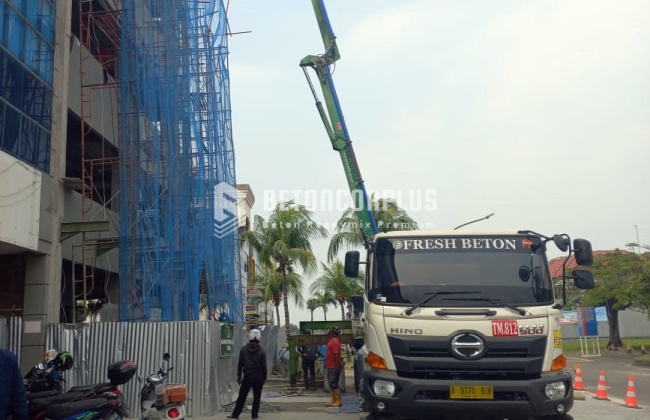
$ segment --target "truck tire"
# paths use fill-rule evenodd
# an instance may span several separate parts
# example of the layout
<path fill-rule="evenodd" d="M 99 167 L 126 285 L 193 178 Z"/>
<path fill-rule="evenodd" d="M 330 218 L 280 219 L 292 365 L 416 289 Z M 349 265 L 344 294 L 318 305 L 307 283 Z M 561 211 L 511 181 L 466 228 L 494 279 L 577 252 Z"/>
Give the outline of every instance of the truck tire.
<path fill-rule="evenodd" d="M 355 359 L 354 362 L 353 366 L 354 376 L 354 388 L 357 393 L 361 392 L 362 391 L 361 382 L 362 376 L 363 374 L 362 367 L 357 359 Z"/>
<path fill-rule="evenodd" d="M 364 384 L 363 378 L 360 376 L 358 384 L 359 408 L 360 419 L 365 419 L 369 420 L 377 418 L 376 413 L 370 411 L 370 407 L 366 404 L 363 391 Z M 357 383 L 356 372 L 355 368 L 355 388 Z"/>

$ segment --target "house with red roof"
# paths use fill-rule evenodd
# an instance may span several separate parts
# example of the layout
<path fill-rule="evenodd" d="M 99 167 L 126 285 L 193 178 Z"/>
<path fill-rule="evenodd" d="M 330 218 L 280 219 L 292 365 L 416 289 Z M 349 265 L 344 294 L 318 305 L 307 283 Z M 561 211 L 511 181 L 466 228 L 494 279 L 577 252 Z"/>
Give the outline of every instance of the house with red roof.
<path fill-rule="evenodd" d="M 551 278 L 554 279 L 561 278 L 563 273 L 563 265 L 566 257 L 560 257 L 549 260 Z M 594 260 L 599 256 L 604 255 L 616 252 L 627 253 L 630 251 L 618 249 L 620 250 L 603 250 L 593 251 Z M 574 255 L 571 255 L 566 264 L 565 268 L 568 270 L 576 268 L 577 266 Z"/>

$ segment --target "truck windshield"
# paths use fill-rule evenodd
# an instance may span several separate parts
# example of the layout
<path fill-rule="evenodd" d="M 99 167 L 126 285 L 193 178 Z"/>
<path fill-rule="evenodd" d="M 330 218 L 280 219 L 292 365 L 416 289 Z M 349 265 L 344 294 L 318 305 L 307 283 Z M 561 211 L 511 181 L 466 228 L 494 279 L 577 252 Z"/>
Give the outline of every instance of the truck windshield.
<path fill-rule="evenodd" d="M 440 294 L 422 306 L 467 307 L 481 307 L 494 306 L 490 301 L 519 306 L 545 305 L 553 303 L 553 289 L 543 244 L 537 236 L 468 236 L 401 238 L 382 238 L 377 241 L 370 291 L 370 299 L 378 303 L 406 305 L 415 304 L 434 291 Z M 459 293 L 450 299 L 450 292 Z"/>

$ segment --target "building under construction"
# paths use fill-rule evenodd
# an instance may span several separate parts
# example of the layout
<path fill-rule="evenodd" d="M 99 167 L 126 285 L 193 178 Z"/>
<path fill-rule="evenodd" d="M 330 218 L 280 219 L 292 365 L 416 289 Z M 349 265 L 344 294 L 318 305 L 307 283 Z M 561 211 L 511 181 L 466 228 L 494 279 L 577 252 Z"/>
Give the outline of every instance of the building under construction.
<path fill-rule="evenodd" d="M 41 358 L 45 323 L 85 321 L 100 312 L 108 319 L 126 321 L 166 321 L 221 317 L 233 322 L 244 322 L 241 267 L 250 261 L 241 261 L 234 154 L 230 115 L 226 8 L 221 0 L 0 0 L 4 28 L 0 55 L 0 317 L 22 316 L 22 357 L 28 361 Z"/>

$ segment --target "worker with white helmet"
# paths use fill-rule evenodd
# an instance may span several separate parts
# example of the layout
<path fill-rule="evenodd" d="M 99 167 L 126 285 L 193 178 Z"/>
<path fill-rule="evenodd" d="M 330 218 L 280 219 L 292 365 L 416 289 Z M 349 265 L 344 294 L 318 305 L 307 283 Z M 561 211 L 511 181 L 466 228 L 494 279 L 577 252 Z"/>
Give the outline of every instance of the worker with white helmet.
<path fill-rule="evenodd" d="M 237 381 L 240 386 L 239 395 L 232 413 L 226 418 L 238 418 L 244 407 L 249 391 L 253 389 L 253 400 L 251 417 L 257 419 L 261 402 L 261 395 L 263 386 L 267 378 L 266 352 L 260 345 L 261 337 L 261 332 L 257 329 L 252 329 L 248 334 L 248 338 L 249 342 L 240 349 L 237 371 Z"/>

